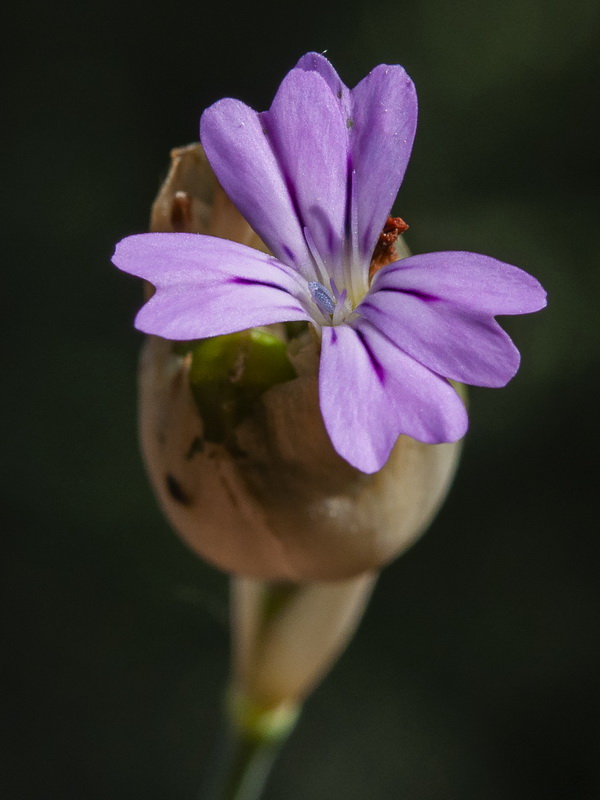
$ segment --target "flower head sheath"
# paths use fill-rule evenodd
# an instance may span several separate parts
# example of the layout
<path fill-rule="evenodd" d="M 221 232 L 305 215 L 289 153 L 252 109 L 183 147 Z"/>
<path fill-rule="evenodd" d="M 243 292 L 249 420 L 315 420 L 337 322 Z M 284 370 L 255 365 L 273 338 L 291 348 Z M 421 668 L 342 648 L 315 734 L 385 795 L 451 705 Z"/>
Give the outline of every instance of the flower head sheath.
<path fill-rule="evenodd" d="M 142 331 L 173 340 L 199 339 L 277 322 L 306 321 L 321 335 L 319 379 L 320 405 L 325 427 L 337 452 L 360 471 L 371 473 L 381 468 L 400 433 L 426 443 L 456 442 L 467 430 L 466 408 L 447 379 L 495 388 L 506 384 L 519 368 L 519 352 L 494 319 L 495 315 L 529 313 L 545 306 L 545 293 L 537 281 L 519 268 L 470 252 L 442 252 L 411 256 L 382 267 L 372 274 L 372 256 L 408 164 L 416 126 L 417 104 L 414 85 L 400 66 L 379 65 L 350 91 L 323 55 L 306 54 L 283 80 L 269 110 L 259 114 L 238 100 L 223 99 L 204 111 L 201 122 L 201 142 L 222 187 L 270 250 L 270 255 L 227 240 L 187 233 L 152 233 L 128 237 L 118 245 L 113 261 L 119 268 L 150 281 L 158 290 L 137 316 L 136 325 Z"/>

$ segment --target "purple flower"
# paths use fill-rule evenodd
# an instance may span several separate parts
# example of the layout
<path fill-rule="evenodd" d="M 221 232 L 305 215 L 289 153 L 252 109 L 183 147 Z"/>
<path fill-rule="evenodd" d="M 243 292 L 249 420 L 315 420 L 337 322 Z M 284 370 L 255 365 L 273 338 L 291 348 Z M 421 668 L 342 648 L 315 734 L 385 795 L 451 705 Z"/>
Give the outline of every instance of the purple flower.
<path fill-rule="evenodd" d="M 158 291 L 137 315 L 136 326 L 142 331 L 174 340 L 200 339 L 276 322 L 304 320 L 312 324 L 321 337 L 319 383 L 320 405 L 326 429 L 337 452 L 360 471 L 371 473 L 381 468 L 400 433 L 427 443 L 453 442 L 463 436 L 468 426 L 464 405 L 447 379 L 493 388 L 506 384 L 519 368 L 519 352 L 495 320 L 494 315 L 529 313 L 545 306 L 545 292 L 536 280 L 520 269 L 485 256 L 466 252 L 442 252 L 412 256 L 387 264 L 370 276 L 373 254 L 408 164 L 416 126 L 417 104 L 414 85 L 400 66 L 379 65 L 351 91 L 343 84 L 331 64 L 320 54 L 306 54 L 283 80 L 269 110 L 259 114 L 238 100 L 223 99 L 204 111 L 201 122 L 201 142 L 223 188 L 268 247 L 272 256 L 227 240 L 186 233 L 154 233 L 128 237 L 118 245 L 113 261 L 119 268 L 150 281 Z"/>

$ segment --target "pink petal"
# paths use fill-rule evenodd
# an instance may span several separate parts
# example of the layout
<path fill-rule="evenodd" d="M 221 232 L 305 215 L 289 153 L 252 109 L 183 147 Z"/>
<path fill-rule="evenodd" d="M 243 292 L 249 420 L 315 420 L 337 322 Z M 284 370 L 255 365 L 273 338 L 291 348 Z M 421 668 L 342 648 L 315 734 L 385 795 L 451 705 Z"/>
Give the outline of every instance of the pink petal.
<path fill-rule="evenodd" d="M 302 226 L 308 229 L 312 241 L 330 276 L 339 281 L 341 276 L 343 245 L 346 233 L 347 202 L 348 130 L 338 102 L 326 82 L 318 73 L 295 68 L 283 79 L 269 111 L 261 115 Z"/>
<path fill-rule="evenodd" d="M 417 100 L 413 83 L 401 66 L 380 65 L 373 70 L 352 91 L 346 87 L 329 61 L 319 53 L 308 53 L 300 59 L 296 68 L 318 73 L 327 83 L 342 112 L 343 118 L 351 120 L 349 131 L 352 176 L 353 222 L 357 227 L 356 235 L 359 247 L 357 260 L 368 263 L 381 230 L 394 203 L 410 157 L 417 121 Z"/>
<path fill-rule="evenodd" d="M 258 114 L 240 101 L 227 98 L 216 103 L 205 111 L 201 119 L 201 140 L 209 160 L 222 187 L 242 214 L 276 257 L 285 263 L 293 265 L 304 273 L 307 279 L 315 279 L 312 260 L 287 184 Z"/>
<path fill-rule="evenodd" d="M 418 296 L 449 301 L 475 313 L 497 315 L 506 315 L 528 313 L 539 310 L 546 305 L 546 293 L 537 280 L 519 268 L 487 256 L 469 252 L 451 251 L 411 256 L 388 266 L 376 273 L 372 286 L 373 293 L 386 288 L 411 292 Z"/>
<path fill-rule="evenodd" d="M 136 316 L 136 328 L 174 341 L 209 337 L 276 322 L 311 319 L 304 308 L 303 301 L 307 295 L 301 279 L 293 270 L 266 254 L 227 240 L 193 234 L 151 233 L 128 237 L 118 244 L 112 262 L 122 270 L 147 280 L 158 290 Z"/>
<path fill-rule="evenodd" d="M 357 311 L 382 331 L 396 346 L 433 371 L 445 377 L 474 385 L 496 387 L 505 385 L 516 373 L 520 362 L 519 353 L 508 336 L 489 315 L 476 314 L 444 300 L 431 300 L 400 291 L 385 288 L 369 294 Z"/>
<path fill-rule="evenodd" d="M 401 66 L 380 65 L 374 69 L 351 91 L 352 113 L 352 126 L 350 130 L 350 144 L 353 172 L 353 191 L 360 258 L 368 263 L 380 233 L 394 202 L 405 173 L 411 153 L 417 122 L 417 100 L 414 85 Z"/>
<path fill-rule="evenodd" d="M 363 472 L 373 473 L 382 467 L 399 435 L 406 434 L 423 442 L 432 443 L 455 441 L 466 433 L 467 415 L 461 400 L 448 383 L 403 352 L 366 320 L 360 320 L 352 327 L 345 325 L 323 328 L 323 336 L 319 382 L 321 409 L 327 431 L 337 452 L 351 464 Z"/>
<path fill-rule="evenodd" d="M 334 96 L 338 101 L 344 117 L 346 119 L 351 116 L 351 100 L 350 91 L 346 85 L 342 82 L 336 70 L 326 57 L 319 53 L 311 52 L 301 57 L 296 66 L 296 69 L 300 69 L 310 72 L 316 72 L 325 80 Z"/>

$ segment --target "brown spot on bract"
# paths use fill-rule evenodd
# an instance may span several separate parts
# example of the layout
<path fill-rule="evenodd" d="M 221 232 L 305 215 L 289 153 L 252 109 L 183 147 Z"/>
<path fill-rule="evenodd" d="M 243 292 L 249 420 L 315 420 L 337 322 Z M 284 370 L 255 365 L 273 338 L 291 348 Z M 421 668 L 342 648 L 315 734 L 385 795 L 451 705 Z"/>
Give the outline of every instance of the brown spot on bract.
<path fill-rule="evenodd" d="M 192 499 L 184 490 L 180 483 L 176 480 L 172 474 L 167 473 L 166 478 L 166 487 L 172 499 L 185 506 L 190 506 L 192 503 Z"/>
<path fill-rule="evenodd" d="M 189 448 L 185 456 L 186 460 L 190 460 L 193 456 L 204 451 L 204 441 L 200 436 L 196 436 L 191 443 Z"/>

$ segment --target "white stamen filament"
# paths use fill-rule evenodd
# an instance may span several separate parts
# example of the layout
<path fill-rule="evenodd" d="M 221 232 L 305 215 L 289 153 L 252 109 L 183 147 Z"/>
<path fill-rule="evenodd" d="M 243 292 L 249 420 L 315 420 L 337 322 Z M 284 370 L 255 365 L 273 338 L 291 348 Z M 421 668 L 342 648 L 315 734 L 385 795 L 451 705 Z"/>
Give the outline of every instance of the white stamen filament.
<path fill-rule="evenodd" d="M 318 282 L 323 286 L 328 275 L 328 271 L 320 255 L 308 228 L 305 226 L 303 233 L 314 263 L 316 276 L 319 280 Z"/>

